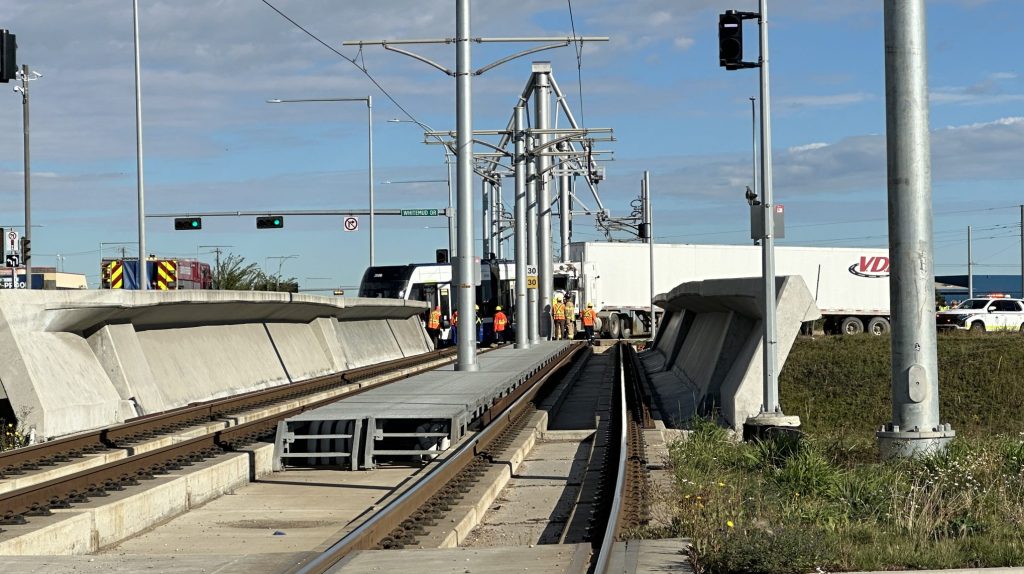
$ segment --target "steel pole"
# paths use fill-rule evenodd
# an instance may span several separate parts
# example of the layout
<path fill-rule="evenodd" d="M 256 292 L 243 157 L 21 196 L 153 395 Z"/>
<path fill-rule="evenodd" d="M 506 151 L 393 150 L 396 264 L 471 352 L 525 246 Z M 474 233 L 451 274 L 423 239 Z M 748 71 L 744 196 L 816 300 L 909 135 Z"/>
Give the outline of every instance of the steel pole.
<path fill-rule="evenodd" d="M 972 226 L 967 226 L 967 267 L 968 289 L 968 298 L 973 298 L 974 294 L 973 277 L 974 277 L 973 268 L 973 249 Z"/>
<path fill-rule="evenodd" d="M 1020 208 L 1021 214 L 1020 218 L 1021 226 L 1020 238 L 1021 242 L 1021 292 L 1020 294 L 1021 298 L 1024 298 L 1024 205 L 1021 205 Z"/>
<path fill-rule="evenodd" d="M 504 210 L 503 195 L 501 180 L 499 179 L 495 188 L 495 204 L 496 210 L 494 222 L 494 230 L 496 245 L 496 253 L 499 260 L 506 260 L 505 253 L 504 243 L 502 237 L 503 233 L 502 226 Z"/>
<path fill-rule="evenodd" d="M 772 156 L 768 32 L 767 0 L 760 0 L 760 34 L 759 40 L 761 57 L 760 76 L 761 132 L 761 183 L 765 236 L 762 242 L 762 260 L 764 287 L 763 354 L 763 413 L 783 413 L 778 399 L 777 366 L 776 289 L 774 250 L 774 234 L 773 167 Z"/>
<path fill-rule="evenodd" d="M 551 240 L 551 189 L 549 185 L 550 178 L 551 156 L 539 155 L 536 160 L 537 164 L 537 202 L 538 212 L 537 233 L 538 255 L 538 292 L 540 320 L 539 324 L 541 337 L 551 337 L 553 330 L 551 311 L 553 288 L 553 262 Z M 541 130 L 550 129 L 550 97 L 551 93 L 550 80 L 550 63 L 533 63 L 535 83 L 533 94 L 535 118 L 534 125 Z M 550 135 L 542 132 L 539 136 L 539 143 L 542 147 L 552 139 Z"/>
<path fill-rule="evenodd" d="M 527 263 L 536 269 L 538 260 L 538 246 L 537 237 L 538 219 L 536 163 L 532 157 L 533 137 L 528 135 L 526 141 L 528 158 L 526 162 L 527 169 Z M 529 340 L 531 344 L 538 344 L 540 340 L 539 322 L 540 318 L 538 288 L 528 289 L 528 314 Z"/>
<path fill-rule="evenodd" d="M 135 98 L 137 165 L 137 200 L 139 263 L 138 267 L 139 289 L 144 290 L 149 289 L 149 280 L 146 265 L 145 221 L 143 144 L 142 123 L 142 104 L 140 58 L 138 6 L 138 0 L 133 0 L 134 48 Z"/>
<path fill-rule="evenodd" d="M 448 211 L 447 215 L 448 235 L 449 258 L 450 262 L 456 256 L 456 247 L 455 243 L 456 237 L 456 217 L 454 213 L 453 198 L 452 173 L 451 168 L 450 156 L 446 150 L 445 158 L 447 175 L 448 197 Z"/>
<path fill-rule="evenodd" d="M 530 347 L 529 336 L 529 319 L 526 282 L 527 248 L 527 167 L 525 139 L 525 109 L 520 105 L 514 109 L 515 175 L 515 282 L 516 299 L 515 316 L 516 330 L 516 349 L 526 349 Z"/>
<path fill-rule="evenodd" d="M 461 371 L 475 371 L 479 368 L 476 358 L 476 320 L 473 263 L 474 254 L 473 237 L 473 215 L 472 162 L 473 156 L 470 21 L 470 0 L 456 0 L 456 58 L 457 174 L 458 259 L 456 276 L 460 322 L 455 369 Z"/>
<path fill-rule="evenodd" d="M 940 424 L 934 300 L 934 278 L 930 150 L 927 79 L 925 12 L 925 0 L 884 0 L 884 11 L 889 245 L 891 261 L 890 290 L 892 325 L 891 345 L 892 363 L 892 421 L 876 434 L 883 457 L 911 456 L 942 449 L 954 434 L 949 425 Z"/>
<path fill-rule="evenodd" d="M 758 172 L 757 149 L 757 122 L 756 101 L 756 97 L 750 97 L 751 106 L 752 132 L 752 178 L 753 186 L 752 190 L 755 194 L 759 194 L 758 187 Z"/>
<path fill-rule="evenodd" d="M 571 217 L 570 194 L 571 188 L 569 170 L 567 162 L 563 159 L 559 161 L 562 173 L 559 177 L 559 208 L 561 251 L 560 261 L 567 264 L 570 260 L 569 258 L 570 244 L 570 225 Z M 559 146 L 560 150 L 565 151 L 569 147 L 565 144 Z"/>
<path fill-rule="evenodd" d="M 647 226 L 647 232 L 649 248 L 649 270 L 650 278 L 649 282 L 650 290 L 650 306 L 651 328 L 650 339 L 654 340 L 657 330 L 657 325 L 655 313 L 654 298 L 656 294 L 655 289 L 655 244 L 653 232 L 653 215 L 651 197 L 650 180 L 649 171 L 644 170 L 643 182 L 644 209 Z"/>
<path fill-rule="evenodd" d="M 368 95 L 366 99 L 368 114 L 368 154 L 369 186 L 369 265 L 372 267 L 375 263 L 375 228 L 374 205 L 374 169 L 373 146 L 373 115 L 372 96 Z"/>
<path fill-rule="evenodd" d="M 30 73 L 28 65 L 22 65 L 22 74 L 23 116 L 23 139 L 24 181 L 24 217 L 25 227 L 24 234 L 25 244 L 30 246 L 32 229 L 31 224 L 31 188 L 30 135 L 30 112 L 29 95 Z M 32 289 L 32 268 L 30 259 L 23 251 L 22 255 L 24 259 L 23 264 L 25 271 L 26 289 Z M 12 288 L 17 288 L 17 273 L 15 268 L 13 271 Z"/>
<path fill-rule="evenodd" d="M 487 259 L 490 249 L 490 235 L 491 231 L 490 218 L 491 207 L 490 183 L 486 177 L 481 177 L 482 210 L 481 225 L 481 235 L 482 257 Z"/>

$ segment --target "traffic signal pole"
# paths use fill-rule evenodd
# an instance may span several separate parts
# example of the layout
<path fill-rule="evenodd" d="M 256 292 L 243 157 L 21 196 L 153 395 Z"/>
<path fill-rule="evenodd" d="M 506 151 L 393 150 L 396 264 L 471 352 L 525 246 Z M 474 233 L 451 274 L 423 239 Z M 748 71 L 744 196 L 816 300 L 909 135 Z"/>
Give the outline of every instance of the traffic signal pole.
<path fill-rule="evenodd" d="M 29 95 L 30 73 L 28 65 L 22 65 L 22 82 L 21 89 L 23 101 L 23 135 L 24 185 L 24 217 L 25 223 L 24 238 L 22 250 L 23 264 L 25 269 L 26 289 L 32 289 L 32 269 L 30 256 L 31 240 L 31 184 L 30 161 L 30 126 Z M 12 287 L 17 289 L 17 272 L 15 268 L 12 272 Z"/>

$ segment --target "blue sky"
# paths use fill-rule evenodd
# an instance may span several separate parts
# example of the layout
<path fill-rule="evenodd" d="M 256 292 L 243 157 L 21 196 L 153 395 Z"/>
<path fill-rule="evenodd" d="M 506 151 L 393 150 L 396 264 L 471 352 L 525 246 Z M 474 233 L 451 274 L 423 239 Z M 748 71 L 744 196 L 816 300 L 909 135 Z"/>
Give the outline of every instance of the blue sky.
<path fill-rule="evenodd" d="M 441 148 L 424 145 L 416 125 L 386 122 L 403 115 L 358 69 L 294 27 L 260 0 L 140 0 L 147 212 L 366 208 L 365 107 L 359 103 L 266 105 L 266 98 L 374 97 L 377 208 L 443 207 L 447 189 L 443 183 L 380 185 L 384 180 L 445 179 Z M 643 169 L 651 170 L 656 234 L 670 242 L 747 243 L 747 209 L 741 195 L 750 178 L 750 97 L 757 93 L 757 71 L 725 72 L 717 63 L 717 13 L 726 9 L 754 10 L 757 2 L 573 0 L 572 7 L 577 33 L 612 37 L 609 43 L 586 46 L 580 71 L 572 48 L 548 51 L 531 58 L 551 60 L 555 76 L 585 126 L 614 128 L 618 141 L 599 146 L 616 151 L 599 192 L 614 215 L 627 215 Z M 123 0 L 0 1 L 1 26 L 18 34 L 19 59 L 45 75 L 32 84 L 33 245 L 35 265 L 53 265 L 61 253 L 65 270 L 96 276 L 102 243 L 135 241 L 135 159 L 131 1 Z M 837 0 L 772 0 L 770 6 L 776 200 L 787 205 L 787 236 L 780 245 L 885 246 L 885 130 L 881 2 Z M 967 225 L 975 226 L 975 257 L 980 273 L 1019 273 L 1019 206 L 1024 200 L 1024 76 L 1003 15 L 1018 6 L 1009 0 L 930 0 L 927 5 L 937 272 L 964 272 Z M 417 119 L 438 129 L 454 128 L 454 80 L 411 59 L 376 48 L 344 49 L 342 40 L 454 36 L 454 2 L 414 0 L 361 3 L 320 0 L 271 0 L 272 4 L 338 50 L 365 63 L 370 74 Z M 298 255 L 283 267 L 305 287 L 356 284 L 367 262 L 367 229 L 345 234 L 339 218 L 294 218 L 280 231 L 257 231 L 251 217 L 206 219 L 201 232 L 173 232 L 171 220 L 149 219 L 147 241 L 151 254 L 212 258 L 201 245 L 219 245 L 277 271 L 269 256 Z M 570 30 L 568 3 L 526 0 L 517 3 L 475 2 L 473 36 L 567 35 Z M 377 263 L 427 261 L 448 242 L 442 219 L 377 217 Z M 0 225 L 22 224 L 22 149 L 20 96 L 9 92 L 0 110 Z M 503 128 L 530 71 L 530 56 L 498 68 L 474 80 L 474 120 L 477 128 Z M 485 44 L 473 52 L 477 67 L 521 48 Z M 440 62 L 455 65 L 451 45 L 420 50 Z M 576 240 L 597 239 L 601 234 L 582 218 L 575 220 Z M 747 29 L 749 59 L 753 58 L 756 34 Z"/>

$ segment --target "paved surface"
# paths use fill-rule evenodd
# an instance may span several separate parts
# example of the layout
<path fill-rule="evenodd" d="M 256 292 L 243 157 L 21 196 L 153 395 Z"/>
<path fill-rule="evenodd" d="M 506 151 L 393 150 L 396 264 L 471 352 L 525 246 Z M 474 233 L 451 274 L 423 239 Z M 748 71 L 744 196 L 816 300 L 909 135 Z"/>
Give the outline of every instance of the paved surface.
<path fill-rule="evenodd" d="M 128 574 L 248 574 L 258 572 L 284 572 L 301 560 L 305 554 L 250 555 L 199 556 L 179 555 L 151 556 L 46 556 L 4 557 L 2 571 L 11 574 L 107 574 L 111 573 Z"/>
<path fill-rule="evenodd" d="M 405 466 L 358 473 L 329 470 L 291 470 L 273 475 L 191 511 L 145 533 L 105 551 L 106 555 L 169 555 L 180 556 L 198 555 L 215 556 L 246 548 L 269 556 L 323 549 L 353 527 L 352 522 L 404 484 L 416 470 Z M 257 569 L 252 572 L 274 572 L 268 569 Z"/>

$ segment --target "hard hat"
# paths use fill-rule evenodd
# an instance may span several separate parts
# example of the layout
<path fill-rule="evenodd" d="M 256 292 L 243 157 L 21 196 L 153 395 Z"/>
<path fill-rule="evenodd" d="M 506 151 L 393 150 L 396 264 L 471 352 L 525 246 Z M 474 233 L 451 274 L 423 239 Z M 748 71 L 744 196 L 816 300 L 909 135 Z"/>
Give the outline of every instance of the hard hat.
<path fill-rule="evenodd" d="M 475 305 L 475 310 L 479 310 L 479 305 Z"/>
<path fill-rule="evenodd" d="M 592 308 L 593 306 L 593 304 L 592 303 L 588 303 L 587 306 L 588 308 Z"/>
<path fill-rule="evenodd" d="M 561 301 L 561 297 L 560 296 L 556 296 L 555 299 L 555 301 Z"/>
<path fill-rule="evenodd" d="M 503 308 L 499 305 L 495 307 L 496 311 L 501 311 L 502 309 Z"/>

